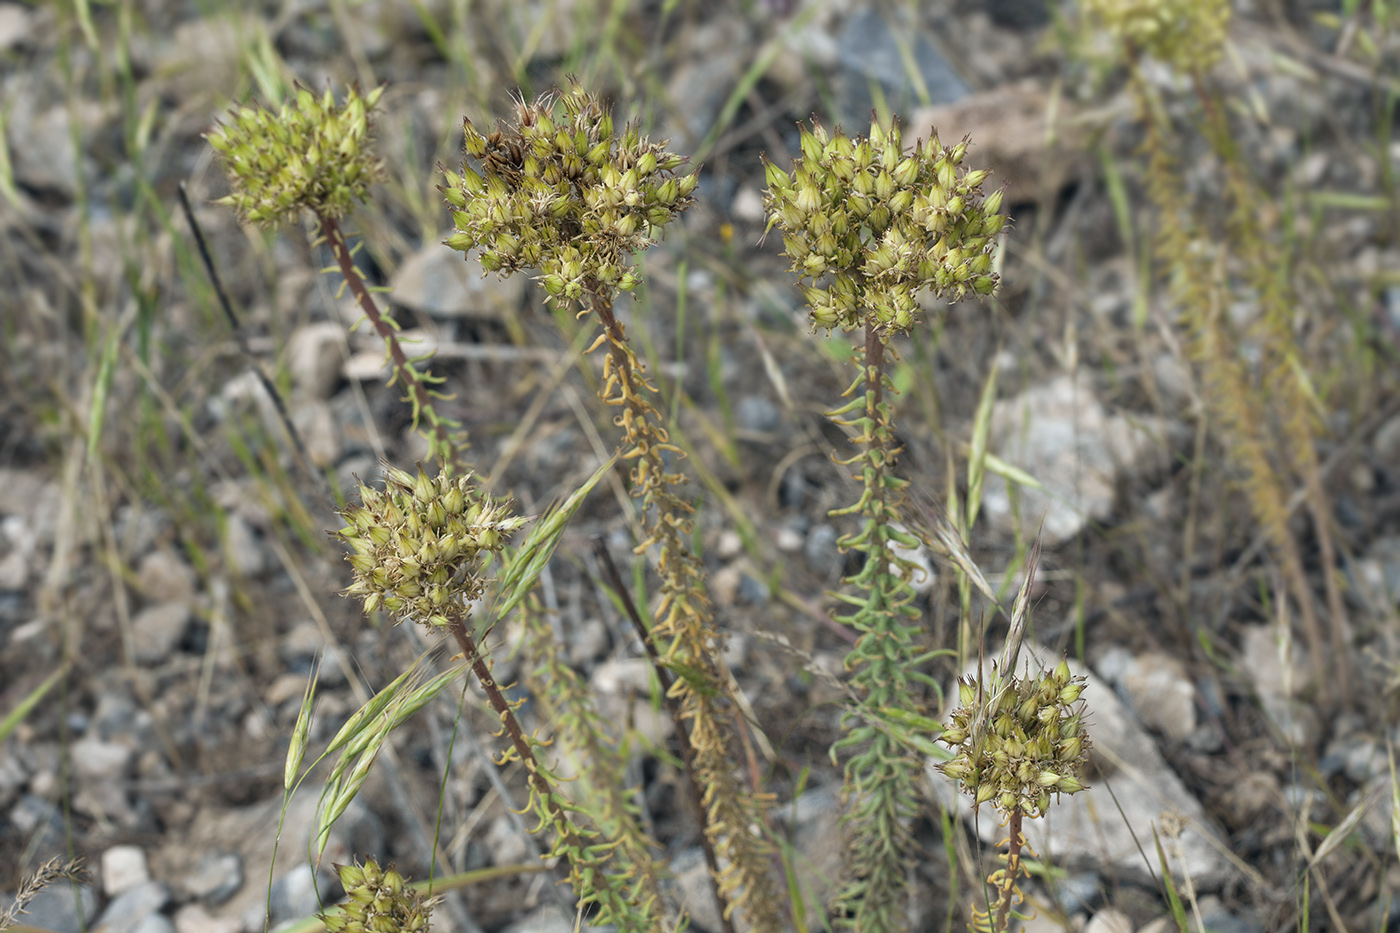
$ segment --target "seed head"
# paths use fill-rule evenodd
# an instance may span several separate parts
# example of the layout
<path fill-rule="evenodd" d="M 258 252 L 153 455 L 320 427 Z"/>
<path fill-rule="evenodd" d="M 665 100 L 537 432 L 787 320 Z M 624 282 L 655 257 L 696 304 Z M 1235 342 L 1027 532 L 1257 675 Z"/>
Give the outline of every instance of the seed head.
<path fill-rule="evenodd" d="M 925 287 L 957 301 L 969 293 L 990 294 L 998 283 L 988 255 L 1005 220 L 998 215 L 1000 193 L 984 199 L 981 188 L 988 171 L 960 172 L 958 167 L 967 145 L 943 148 L 935 136 L 905 153 L 897 124 L 887 132 L 875 121 L 868 139 L 850 139 L 838 130 L 832 137 L 817 123 L 801 130 L 801 156 L 789 174 L 771 163 L 765 163 L 770 224 L 783 226 L 785 252 L 793 262 L 792 270 L 820 294 L 831 288 L 832 275 L 846 274 L 855 277 L 863 300 L 837 303 L 809 299 L 815 326 L 848 330 L 869 324 L 891 331 L 907 332 L 914 324 L 914 294 Z"/>
<path fill-rule="evenodd" d="M 383 870 L 372 858 L 363 865 L 337 865 L 347 900 L 322 914 L 321 919 L 330 933 L 423 933 L 429 929 L 430 914 L 435 902 L 427 900 L 419 893 L 408 888 L 403 877 L 393 867 Z"/>
<path fill-rule="evenodd" d="M 623 291 L 633 291 L 641 280 L 633 269 L 633 255 L 653 243 L 653 235 L 691 205 L 698 176 L 678 174 L 685 159 L 642 137 L 634 125 L 616 132 L 611 115 L 596 98 L 574 82 L 567 91 L 549 93 L 530 103 L 517 102 L 516 121 L 484 136 L 469 120 L 464 121 L 465 155 L 477 162 L 479 173 L 467 164 L 460 175 L 445 171 L 444 196 L 453 213 L 455 231 L 445 243 L 458 251 L 478 250 L 483 269 L 507 274 L 523 269 L 536 269 L 549 295 L 557 301 L 573 302 L 587 289 L 603 286 Z"/>
<path fill-rule="evenodd" d="M 990 712 L 990 728 L 979 728 L 980 715 L 975 706 L 978 693 L 974 676 L 959 679 L 959 694 L 962 705 L 955 709 L 941 739 L 955 750 L 955 756 L 940 768 L 979 804 L 990 801 L 1007 814 L 1016 809 L 1033 818 L 1043 814 L 1051 794 L 1074 793 L 1085 788 L 1079 776 L 1091 745 L 1081 731 L 1082 708 L 1073 706 L 1087 678 L 1072 677 L 1066 663 L 1051 672 L 1019 677 L 1010 674 L 1010 683 L 993 699 L 984 695 L 983 704 L 996 704 Z M 1074 700 L 1063 699 L 1073 690 Z"/>
<path fill-rule="evenodd" d="M 419 465 L 417 476 L 389 467 L 383 491 L 360 485 L 361 506 L 347 508 L 341 513 L 347 525 L 336 534 L 354 548 L 348 559 L 354 569 L 355 581 L 345 592 L 362 598 L 369 613 L 382 606 L 399 621 L 410 618 L 437 627 L 447 626 L 446 606 L 457 605 L 461 617 L 469 603 L 481 595 L 487 581 L 483 569 L 488 557 L 505 546 L 505 535 L 524 525 L 526 519 L 508 515 L 508 503 L 493 500 L 471 485 L 471 475 L 453 476 L 446 468 L 430 478 Z"/>
<path fill-rule="evenodd" d="M 233 205 L 245 221 L 268 227 L 296 218 L 303 208 L 334 218 L 345 215 L 385 173 L 382 162 L 374 155 L 372 129 L 368 115 L 383 94 L 383 86 L 362 97 L 357 86 L 351 88 L 338 106 L 329 88 L 319 97 L 309 90 L 298 86 L 294 98 L 275 111 L 254 103 L 232 109 L 226 122 L 222 122 L 205 137 L 225 161 L 233 192 L 215 203 Z"/>

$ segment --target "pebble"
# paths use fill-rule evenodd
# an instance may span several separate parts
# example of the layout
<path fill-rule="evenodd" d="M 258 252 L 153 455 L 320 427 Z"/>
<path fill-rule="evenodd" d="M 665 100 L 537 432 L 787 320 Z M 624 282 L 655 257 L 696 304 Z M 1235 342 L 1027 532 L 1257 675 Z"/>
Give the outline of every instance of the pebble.
<path fill-rule="evenodd" d="M 210 907 L 216 907 L 228 901 L 241 887 L 244 881 L 242 857 L 236 853 L 212 849 L 203 852 L 196 867 L 180 879 L 179 887 L 187 895 Z"/>
<path fill-rule="evenodd" d="M 310 399 L 323 401 L 330 398 L 341 380 L 346 336 L 344 328 L 335 321 L 317 321 L 303 326 L 294 331 L 287 341 L 286 360 L 296 390 Z"/>
<path fill-rule="evenodd" d="M 837 541 L 839 536 L 835 526 L 826 523 L 822 523 L 813 527 L 807 537 L 803 551 L 806 558 L 814 572 L 821 576 L 833 579 L 841 574 L 842 556 Z"/>
<path fill-rule="evenodd" d="M 1186 741 L 1197 728 L 1197 720 L 1194 685 L 1179 660 L 1162 652 L 1146 652 L 1136 657 L 1119 646 L 1104 653 L 1097 667 L 1101 674 L 1117 684 L 1133 710 L 1144 724 L 1178 742 Z"/>
<path fill-rule="evenodd" d="M 192 618 L 189 604 L 184 601 L 173 601 L 150 606 L 140 611 L 132 620 L 131 624 L 135 661 L 144 664 L 156 664 L 165 660 L 179 645 L 189 628 Z"/>
<path fill-rule="evenodd" d="M 70 756 L 74 771 L 80 779 L 92 779 L 110 780 L 123 778 L 133 757 L 133 749 L 126 744 L 94 738 L 84 738 L 70 746 Z"/>
<path fill-rule="evenodd" d="M 1106 908 L 1095 913 L 1084 929 L 1084 933 L 1133 933 L 1134 925 L 1129 917 L 1119 910 L 1112 908 Z"/>
<path fill-rule="evenodd" d="M 200 904 L 187 904 L 178 910 L 174 917 L 174 926 L 177 933 L 242 933 L 243 927 L 242 922 L 235 918 L 218 918 L 211 916 Z"/>
<path fill-rule="evenodd" d="M 332 894 L 339 882 L 331 873 L 323 872 L 318 875 L 312 867 L 303 861 L 274 880 L 270 891 L 271 921 L 272 926 L 288 921 L 312 916 Z"/>
<path fill-rule="evenodd" d="M 1069 914 L 1089 911 L 1099 900 L 1103 884 L 1098 872 L 1088 871 L 1066 876 L 1057 882 L 1055 888 L 1059 907 Z"/>
<path fill-rule="evenodd" d="M 151 881 L 145 853 L 140 847 L 131 845 L 119 845 L 108 848 L 102 853 L 100 861 L 103 891 L 109 897 L 113 897 Z"/>
<path fill-rule="evenodd" d="M 406 258 L 393 278 L 392 302 L 435 317 L 455 318 L 497 319 L 517 312 L 524 300 L 527 276 L 517 275 L 503 279 L 496 275 L 482 276 L 478 265 L 463 254 L 446 248 L 434 239 L 420 250 Z"/>
<path fill-rule="evenodd" d="M 0 9 L 0 53 L 17 48 L 27 42 L 34 14 L 21 4 L 4 4 Z"/>
<path fill-rule="evenodd" d="M 172 602 L 188 602 L 195 594 L 195 576 L 193 570 L 172 551 L 165 549 L 158 549 L 149 553 L 141 559 L 137 571 L 137 587 L 149 603 Z"/>
<path fill-rule="evenodd" d="M 173 928 L 168 918 L 161 917 L 158 912 L 171 901 L 170 892 L 164 883 L 156 881 L 147 881 L 123 892 L 109 903 L 98 919 L 97 930 L 101 933 L 160 933 L 164 930 Z"/>
<path fill-rule="evenodd" d="M 713 886 L 702 849 L 694 846 L 677 854 L 671 861 L 670 869 L 679 894 L 678 900 L 690 916 L 693 928 L 710 933 L 719 933 L 722 929 L 718 904 L 715 898 Z"/>
<path fill-rule="evenodd" d="M 224 529 L 224 551 L 231 570 L 244 577 L 256 577 L 263 573 L 270 561 L 259 536 L 245 518 L 231 511 L 226 517 Z"/>
<path fill-rule="evenodd" d="M 1294 700 L 1295 692 L 1307 682 L 1305 649 L 1295 640 L 1290 643 L 1287 667 L 1281 659 L 1277 628 L 1270 625 L 1245 625 L 1241 634 L 1241 669 L 1248 672 L 1264 712 L 1287 743 L 1310 749 L 1321 730 L 1316 713 L 1308 706 Z"/>
<path fill-rule="evenodd" d="M 984 488 L 983 508 L 991 523 L 1004 532 L 1013 532 L 1018 521 L 1024 534 L 1034 535 L 1039 527 L 1045 547 L 1053 546 L 1078 534 L 1088 522 L 1107 520 L 1113 513 L 1119 476 L 1146 473 L 1164 449 L 1158 439 L 1166 433 L 1166 423 L 1144 415 L 1130 419 L 1107 412 L 1094 393 L 1090 378 L 1065 374 L 996 403 L 992 414 L 990 449 L 1008 463 L 1025 471 L 1043 488 L 1020 488 L 1018 514 L 1013 514 L 1011 497 L 1004 478 L 989 474 Z"/>

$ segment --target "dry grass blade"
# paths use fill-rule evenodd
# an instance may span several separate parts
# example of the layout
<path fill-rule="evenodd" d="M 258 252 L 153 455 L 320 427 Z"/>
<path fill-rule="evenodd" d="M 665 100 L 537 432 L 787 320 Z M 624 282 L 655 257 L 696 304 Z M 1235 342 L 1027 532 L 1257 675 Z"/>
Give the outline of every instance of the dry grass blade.
<path fill-rule="evenodd" d="M 1340 823 L 1330 831 L 1317 848 L 1307 866 L 1307 871 L 1311 872 L 1329 855 L 1345 841 L 1356 828 L 1369 809 L 1380 799 L 1384 787 L 1377 787 L 1357 803 Z"/>

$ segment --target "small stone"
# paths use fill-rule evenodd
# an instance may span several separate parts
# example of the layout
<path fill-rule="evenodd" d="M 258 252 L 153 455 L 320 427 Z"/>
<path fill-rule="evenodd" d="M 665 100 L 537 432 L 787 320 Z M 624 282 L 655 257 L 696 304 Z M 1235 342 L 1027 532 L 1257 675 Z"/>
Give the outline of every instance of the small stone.
<path fill-rule="evenodd" d="M 611 643 L 611 639 L 606 624 L 600 618 L 590 618 L 568 631 L 568 648 L 570 664 L 581 666 L 590 664 L 593 660 L 606 653 Z"/>
<path fill-rule="evenodd" d="M 762 196 L 756 188 L 750 185 L 743 185 L 737 191 L 731 203 L 730 214 L 737 220 L 750 223 L 765 223 L 767 215 Z"/>
<path fill-rule="evenodd" d="M 782 423 L 782 414 L 777 405 L 765 396 L 757 393 L 743 396 L 734 407 L 735 424 L 738 429 L 757 435 L 771 435 L 778 431 Z"/>
<path fill-rule="evenodd" d="M 342 451 L 341 436 L 332 408 L 326 401 L 319 399 L 306 399 L 297 403 L 293 409 L 290 417 L 304 448 L 306 456 L 314 468 L 322 469 L 333 466 L 339 459 Z"/>
<path fill-rule="evenodd" d="M 85 738 L 70 746 L 70 756 L 74 771 L 80 779 L 96 779 L 108 781 L 125 777 L 128 766 L 133 758 L 133 751 L 127 744 L 105 741 L 95 738 Z"/>
<path fill-rule="evenodd" d="M 783 553 L 794 553 L 802 549 L 804 541 L 804 537 L 801 532 L 785 524 L 777 530 L 774 542 L 776 548 Z"/>
<path fill-rule="evenodd" d="M 830 578 L 839 576 L 841 570 L 842 556 L 837 545 L 838 533 L 835 527 L 825 522 L 813 527 L 807 537 L 804 549 L 804 555 L 812 568 L 819 575 Z"/>
<path fill-rule="evenodd" d="M 193 570 L 172 551 L 160 549 L 151 552 L 141 559 L 137 572 L 137 586 L 148 602 L 188 602 L 193 598 L 195 587 L 195 576 Z"/>
<path fill-rule="evenodd" d="M 1134 925 L 1127 915 L 1113 908 L 1106 908 L 1095 913 L 1086 926 L 1083 933 L 1133 933 Z"/>
<path fill-rule="evenodd" d="M 296 388 L 309 399 L 326 400 L 332 396 L 342 377 L 346 336 L 341 324 L 331 321 L 318 321 L 299 328 L 287 339 L 287 364 Z"/>
<path fill-rule="evenodd" d="M 727 561 L 732 560 L 740 555 L 743 551 L 743 539 L 734 529 L 725 528 L 720 535 L 715 550 L 716 555 L 722 560 Z"/>
<path fill-rule="evenodd" d="M 302 862 L 274 881 L 270 891 L 271 921 L 273 926 L 291 920 L 310 916 L 315 913 L 337 885 L 336 878 L 324 872 L 319 877 L 310 864 Z"/>
<path fill-rule="evenodd" d="M 1241 638 L 1241 669 L 1249 673 L 1264 712 L 1286 742 L 1299 747 L 1310 747 L 1316 739 L 1320 727 L 1316 715 L 1310 707 L 1295 700 L 1296 692 L 1307 683 L 1305 652 L 1298 642 L 1290 640 L 1282 652 L 1277 629 L 1269 625 L 1249 625 L 1243 627 Z"/>
<path fill-rule="evenodd" d="M 260 575 L 266 568 L 268 559 L 259 535 L 245 519 L 236 513 L 230 512 L 225 523 L 224 544 L 226 558 L 233 571 L 244 577 L 254 577 Z"/>
<path fill-rule="evenodd" d="M 1400 415 L 1396 415 L 1385 421 L 1373 436 L 1372 446 L 1377 462 L 1388 466 L 1390 470 L 1395 471 L 1400 463 Z"/>
<path fill-rule="evenodd" d="M 27 41 L 31 29 L 34 13 L 21 4 L 4 4 L 0 9 L 0 53 L 18 47 Z"/>
<path fill-rule="evenodd" d="M 188 603 L 179 601 L 162 603 L 142 609 L 132 620 L 131 624 L 135 661 L 144 664 L 155 664 L 165 660 L 179 644 L 188 630 L 192 617 Z"/>
<path fill-rule="evenodd" d="M 1069 914 L 1087 912 L 1099 901 L 1103 884 L 1101 877 L 1096 872 L 1088 871 L 1066 877 L 1056 883 L 1055 888 L 1059 907 Z"/>
<path fill-rule="evenodd" d="M 216 907 L 228 901 L 243 885 L 242 858 L 236 853 L 211 849 L 204 852 L 194 870 L 180 879 L 179 886 L 183 892 L 210 907 Z"/>
<path fill-rule="evenodd" d="M 717 933 L 723 928 L 710 874 L 706 865 L 703 850 L 697 847 L 680 852 L 671 862 L 671 871 L 676 885 L 679 889 L 679 901 L 689 914 L 695 928 L 711 933 Z"/>
<path fill-rule="evenodd" d="M 504 928 L 503 933 L 571 933 L 574 929 L 573 917 L 566 914 L 557 905 L 540 906 L 527 915 Z"/>
<path fill-rule="evenodd" d="M 991 523 L 1007 532 L 1019 522 L 1022 533 L 1034 535 L 1039 527 L 1046 547 L 1056 545 L 1079 533 L 1088 522 L 1107 520 L 1113 513 L 1119 477 L 1153 471 L 1165 449 L 1161 439 L 1169 427 L 1162 420 L 1144 416 L 1130 418 L 1109 413 L 1096 397 L 1089 377 L 1065 374 L 995 404 L 991 421 L 990 449 L 1005 461 L 1031 475 L 1043 488 L 1021 488 L 1017 514 L 1012 513 L 1012 497 L 1002 476 L 990 475 L 984 488 L 983 507 Z"/>
<path fill-rule="evenodd" d="M 8 591 L 19 592 L 24 590 L 28 580 L 28 561 L 25 554 L 20 549 L 15 549 L 0 559 L 0 591 Z"/>
<path fill-rule="evenodd" d="M 141 847 L 129 845 L 120 845 L 109 848 L 101 854 L 101 875 L 103 890 L 110 897 L 115 897 L 151 880 L 145 854 Z"/>
<path fill-rule="evenodd" d="M 392 298 L 394 303 L 437 317 L 456 318 L 497 319 L 516 313 L 524 300 L 526 276 L 516 275 L 504 279 L 496 275 L 482 276 L 474 258 L 445 248 L 434 238 L 430 244 L 407 258 L 394 276 Z"/>
<path fill-rule="evenodd" d="M 493 821 L 486 835 L 486 844 L 491 854 L 493 864 L 499 866 L 520 864 L 528 858 L 529 846 L 516 827 L 516 823 L 503 814 Z"/>
<path fill-rule="evenodd" d="M 214 918 L 201 905 L 192 903 L 180 908 L 174 916 L 175 933 L 242 933 L 242 923 L 236 918 Z"/>
<path fill-rule="evenodd" d="M 158 922 L 151 926 L 148 919 L 157 914 L 170 900 L 170 890 L 161 882 L 147 881 L 122 893 L 111 901 L 98 919 L 98 930 L 102 933 L 161 933 L 162 926 Z"/>

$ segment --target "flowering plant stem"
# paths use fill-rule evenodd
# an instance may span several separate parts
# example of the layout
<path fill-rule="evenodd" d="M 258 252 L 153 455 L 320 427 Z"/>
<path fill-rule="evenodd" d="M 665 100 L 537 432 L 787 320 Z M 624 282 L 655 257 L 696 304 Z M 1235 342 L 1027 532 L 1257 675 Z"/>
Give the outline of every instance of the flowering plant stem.
<path fill-rule="evenodd" d="M 350 248 L 336 219 L 319 211 L 315 213 L 321 231 L 336 260 L 341 273 L 355 298 L 356 304 L 384 343 L 397 380 L 405 387 L 412 405 L 415 425 L 423 418 L 427 419 L 430 456 L 456 468 L 462 468 L 460 457 L 464 438 L 460 435 L 454 438 L 453 425 L 437 412 L 432 393 L 427 384 L 427 377 L 405 353 L 398 338 L 396 326 L 381 313 L 356 265 Z"/>

